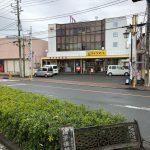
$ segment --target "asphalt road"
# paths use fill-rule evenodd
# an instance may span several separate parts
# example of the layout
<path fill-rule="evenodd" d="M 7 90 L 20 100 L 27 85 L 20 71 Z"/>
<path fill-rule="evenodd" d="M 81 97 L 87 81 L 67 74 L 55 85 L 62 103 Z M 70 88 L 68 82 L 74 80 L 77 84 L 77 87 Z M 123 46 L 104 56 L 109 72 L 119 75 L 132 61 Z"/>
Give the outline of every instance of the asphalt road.
<path fill-rule="evenodd" d="M 91 109 L 100 108 L 98 107 L 103 108 L 108 111 L 112 113 L 120 113 L 127 117 L 129 121 L 133 121 L 135 118 L 139 123 L 142 136 L 145 140 L 150 141 L 150 91 L 131 90 L 127 89 L 122 89 L 110 87 L 105 87 L 82 85 L 78 85 L 66 84 L 68 81 L 69 83 L 68 78 L 63 78 L 56 77 L 53 79 L 59 79 L 64 80 L 66 83 L 57 83 L 48 82 L 47 83 L 48 79 L 42 78 L 43 82 L 37 79 L 35 80 L 29 81 L 25 81 L 5 80 L 1 79 L 1 84 L 5 84 L 9 86 L 29 91 L 36 93 L 39 93 L 43 95 L 59 98 L 61 100 L 68 100 L 73 102 L 77 104 L 84 104 L 89 105 Z M 113 83 L 120 82 L 120 84 L 123 84 L 124 77 L 115 77 L 112 81 Z M 112 80 L 107 80 L 107 78 L 102 78 L 98 80 L 100 81 L 98 82 L 103 82 L 104 85 L 106 81 L 108 83 L 112 82 L 110 81 Z M 96 80 L 94 76 L 93 82 L 97 80 L 99 78 L 98 76 Z M 76 79 L 71 77 L 74 82 L 75 80 Z M 86 80 L 89 81 L 89 79 Z"/>

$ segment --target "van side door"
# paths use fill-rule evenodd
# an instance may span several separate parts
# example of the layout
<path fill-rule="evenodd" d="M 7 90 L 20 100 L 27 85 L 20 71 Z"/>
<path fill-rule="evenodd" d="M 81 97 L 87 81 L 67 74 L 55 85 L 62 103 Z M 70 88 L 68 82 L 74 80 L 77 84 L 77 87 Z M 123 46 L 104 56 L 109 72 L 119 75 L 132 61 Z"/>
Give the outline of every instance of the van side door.
<path fill-rule="evenodd" d="M 117 69 L 115 65 L 113 66 L 112 67 L 112 74 L 114 75 L 118 75 Z"/>

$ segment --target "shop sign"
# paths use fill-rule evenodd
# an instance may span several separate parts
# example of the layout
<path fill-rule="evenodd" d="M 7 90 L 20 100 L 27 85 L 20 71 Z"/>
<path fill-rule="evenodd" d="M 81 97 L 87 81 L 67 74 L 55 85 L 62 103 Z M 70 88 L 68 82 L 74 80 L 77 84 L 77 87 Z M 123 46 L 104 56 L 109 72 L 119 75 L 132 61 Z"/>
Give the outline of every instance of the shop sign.
<path fill-rule="evenodd" d="M 106 51 L 104 50 L 96 50 L 98 51 L 94 50 L 92 51 L 87 51 L 86 54 L 88 56 L 102 56 L 106 55 Z"/>
<path fill-rule="evenodd" d="M 61 57 L 63 56 L 59 57 L 49 57 L 49 59 L 67 59 L 67 57 L 65 56 Z"/>

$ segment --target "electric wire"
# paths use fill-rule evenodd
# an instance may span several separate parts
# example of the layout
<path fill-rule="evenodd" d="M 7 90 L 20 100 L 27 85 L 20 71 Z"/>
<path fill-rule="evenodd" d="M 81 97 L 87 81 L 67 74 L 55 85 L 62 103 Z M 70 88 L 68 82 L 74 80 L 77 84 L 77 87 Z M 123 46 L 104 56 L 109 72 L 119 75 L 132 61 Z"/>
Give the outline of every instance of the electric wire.
<path fill-rule="evenodd" d="M 73 12 L 60 15 L 53 16 L 49 17 L 40 18 L 30 19 L 22 19 L 22 21 L 27 22 L 44 21 L 43 20 L 55 19 L 67 17 L 71 15 L 76 15 L 85 13 L 100 9 L 109 7 L 114 5 L 123 3 L 129 1 L 127 0 L 115 0 L 115 1 L 107 3 L 97 6 L 82 10 Z"/>
<path fill-rule="evenodd" d="M 33 2 L 35 3 L 31 2 L 33 3 L 27 3 L 23 4 L 22 2 L 22 6 L 25 7 L 29 7 L 37 5 L 45 5 L 45 4 L 57 2 L 59 0 L 51 0 L 53 1 L 42 2 L 44 1 L 38 2 Z"/>

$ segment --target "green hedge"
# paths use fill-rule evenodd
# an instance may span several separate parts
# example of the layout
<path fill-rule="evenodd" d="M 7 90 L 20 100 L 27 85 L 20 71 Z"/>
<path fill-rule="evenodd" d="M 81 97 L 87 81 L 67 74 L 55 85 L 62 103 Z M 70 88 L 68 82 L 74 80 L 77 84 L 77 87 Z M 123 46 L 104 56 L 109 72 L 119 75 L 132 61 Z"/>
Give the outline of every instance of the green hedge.
<path fill-rule="evenodd" d="M 94 110 L 90 110 L 87 106 L 83 105 L 79 106 L 70 102 L 66 101 L 60 101 L 54 98 L 46 97 L 40 95 L 22 91 L 10 88 L 11 87 L 0 86 L 0 132 L 12 141 L 17 144 L 25 150 L 55 150 L 59 149 L 59 128 L 61 127 L 70 125 L 76 128 L 92 126 L 122 122 L 125 121 L 124 117 L 117 115 L 112 115 L 106 112 L 101 109 Z"/>

